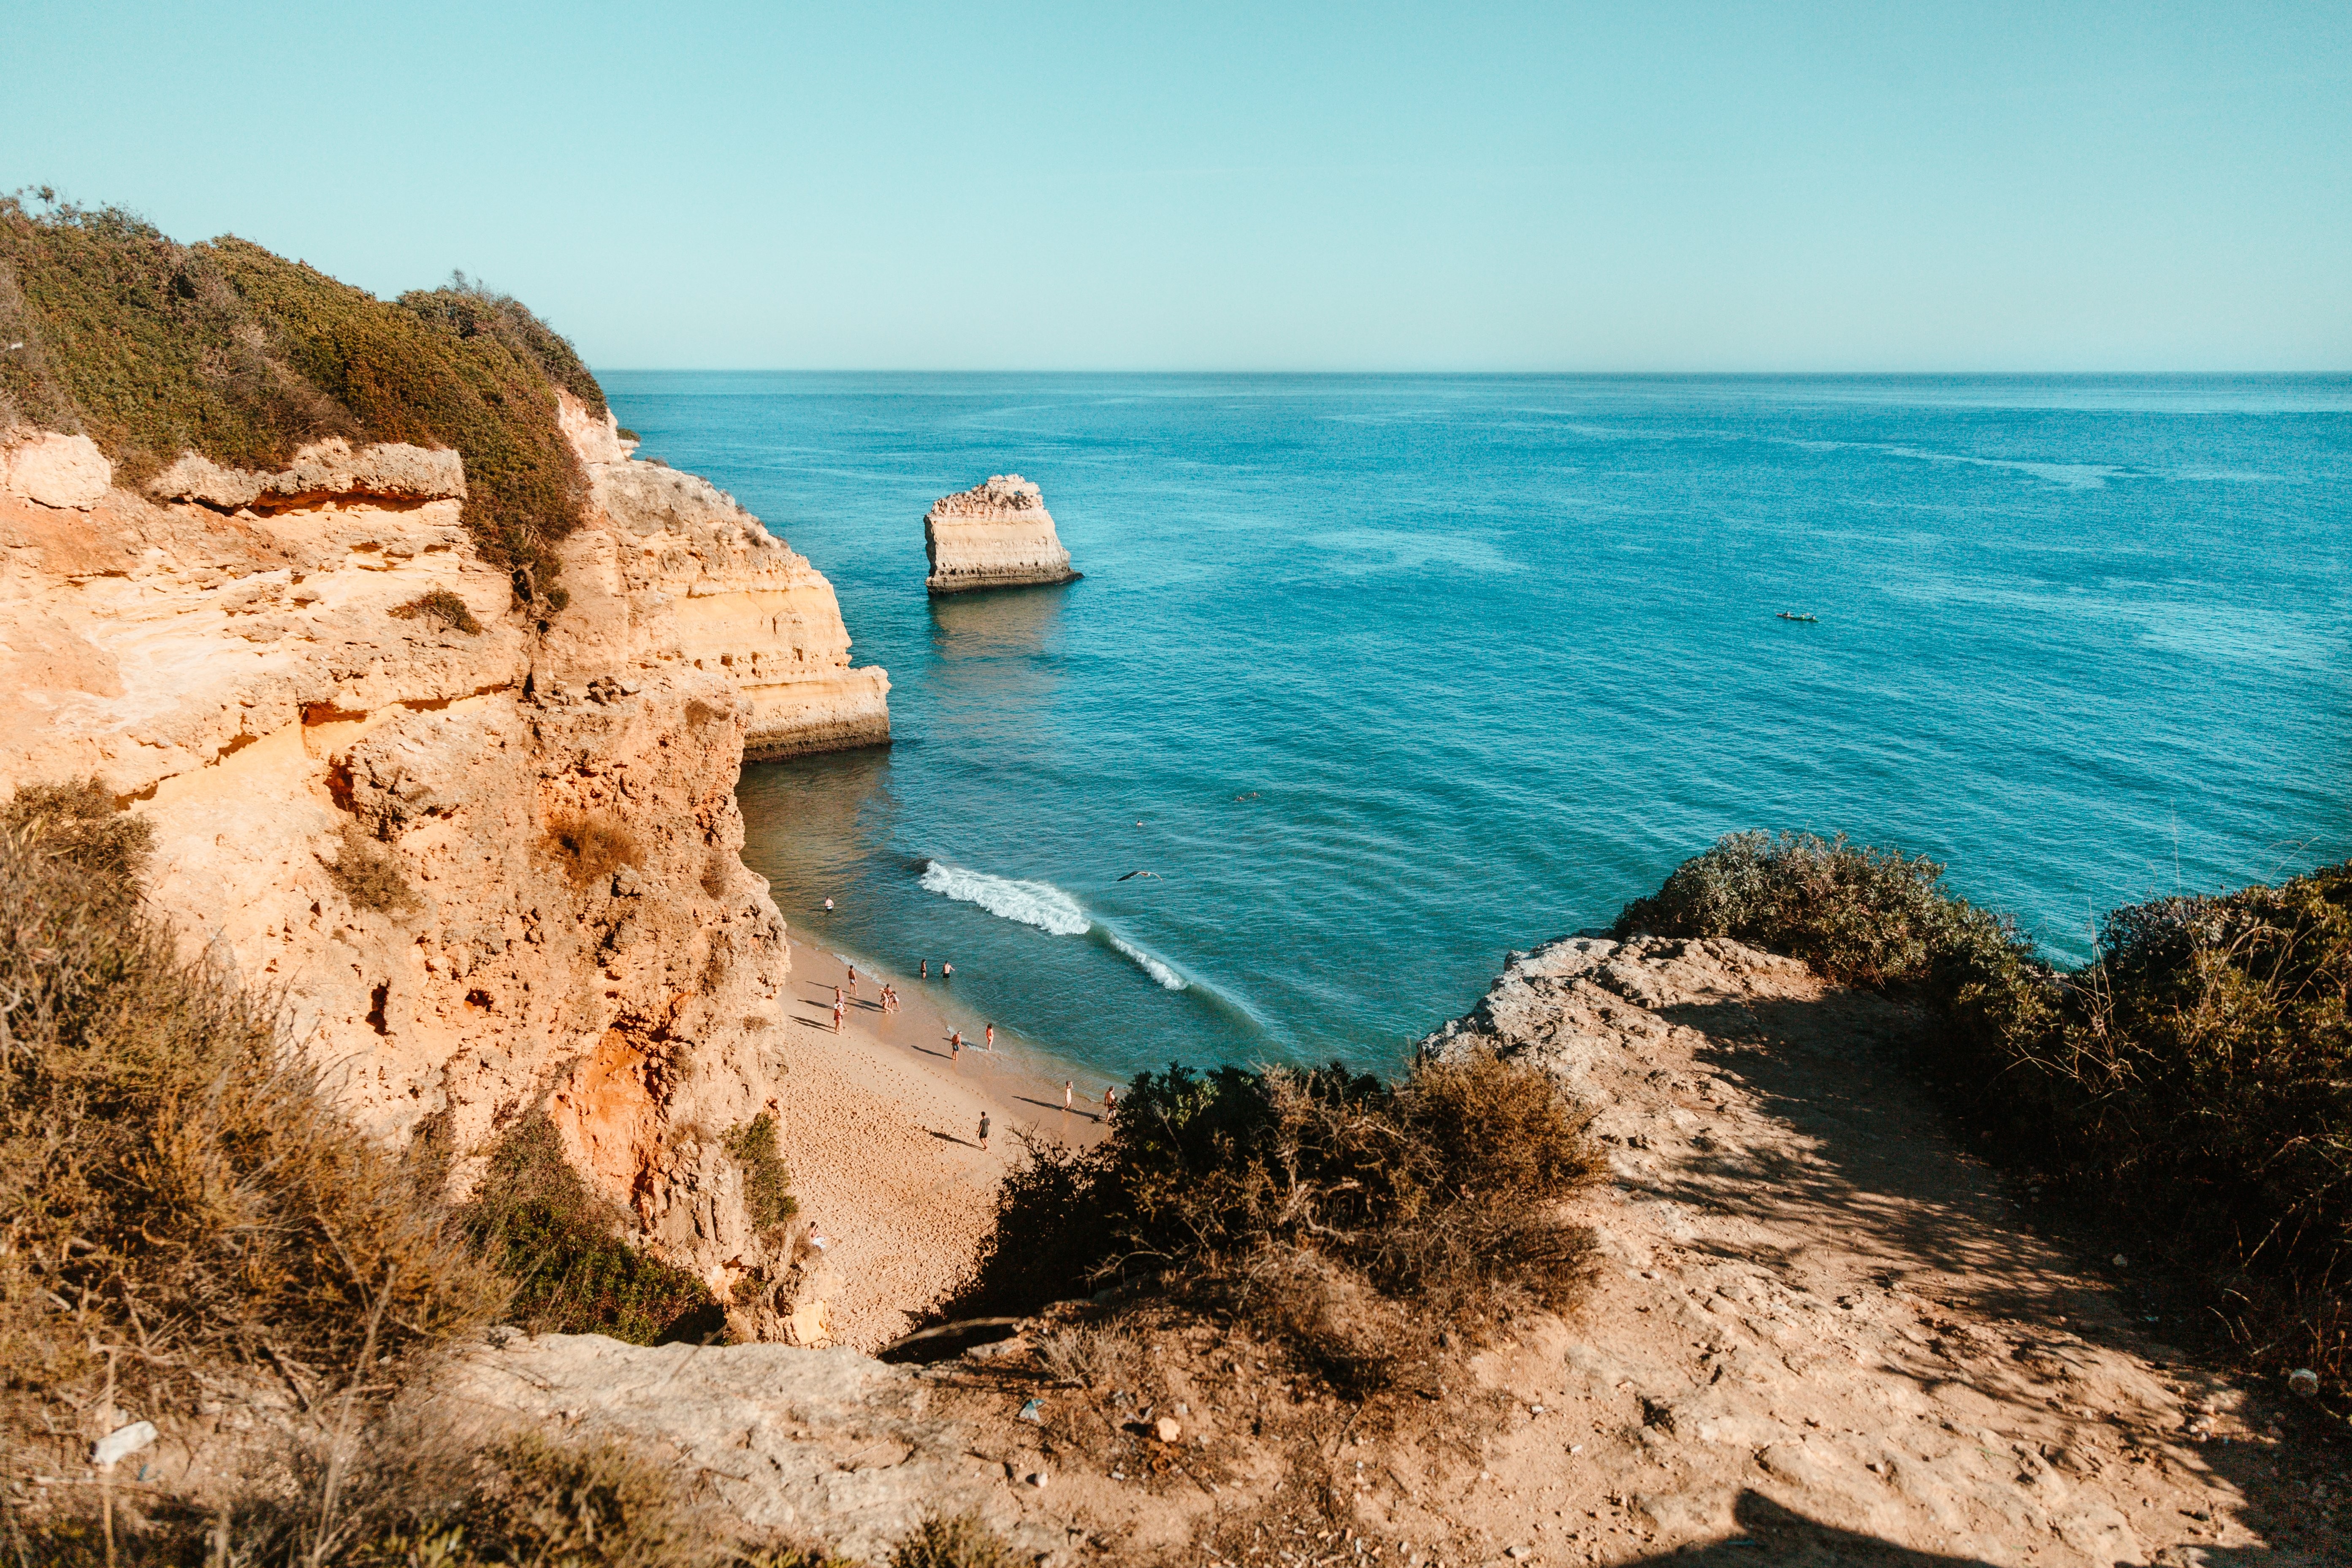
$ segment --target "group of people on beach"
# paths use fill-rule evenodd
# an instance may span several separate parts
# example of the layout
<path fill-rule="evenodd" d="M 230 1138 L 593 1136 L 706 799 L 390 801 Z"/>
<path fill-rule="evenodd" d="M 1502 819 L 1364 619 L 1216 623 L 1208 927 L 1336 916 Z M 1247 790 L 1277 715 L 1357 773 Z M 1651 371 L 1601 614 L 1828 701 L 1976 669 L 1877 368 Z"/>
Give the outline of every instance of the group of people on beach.
<path fill-rule="evenodd" d="M 839 985 L 835 986 L 833 1028 L 837 1035 L 842 1030 L 847 1005 L 856 1002 L 858 984 L 857 972 L 853 964 L 846 968 L 845 987 Z M 884 1014 L 895 1014 L 898 1009 L 898 1000 L 894 987 L 885 982 L 879 988 L 878 1004 Z"/>

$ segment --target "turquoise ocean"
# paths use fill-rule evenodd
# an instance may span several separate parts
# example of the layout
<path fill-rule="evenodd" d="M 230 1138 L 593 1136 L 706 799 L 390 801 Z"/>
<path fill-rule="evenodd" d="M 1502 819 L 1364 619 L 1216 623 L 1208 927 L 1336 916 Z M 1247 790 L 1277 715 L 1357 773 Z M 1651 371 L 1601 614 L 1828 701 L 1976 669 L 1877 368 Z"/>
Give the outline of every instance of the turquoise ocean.
<path fill-rule="evenodd" d="M 646 454 L 712 478 L 832 579 L 861 662 L 889 669 L 893 747 L 744 769 L 747 856 L 799 932 L 902 973 L 952 960 L 951 1007 L 1104 1075 L 1170 1061 L 1330 1059 L 1393 1070 L 1412 1039 L 1475 1002 L 1509 950 L 1601 923 L 1723 832 L 1755 826 L 1835 831 L 1947 862 L 1953 889 L 2013 915 L 2055 960 L 2082 960 L 2098 912 L 2139 898 L 2272 878 L 2352 853 L 2352 378 L 1649 378 L 608 373 L 602 379 Z M 1009 471 L 1039 481 L 1082 582 L 929 600 L 920 520 L 933 498 Z"/>

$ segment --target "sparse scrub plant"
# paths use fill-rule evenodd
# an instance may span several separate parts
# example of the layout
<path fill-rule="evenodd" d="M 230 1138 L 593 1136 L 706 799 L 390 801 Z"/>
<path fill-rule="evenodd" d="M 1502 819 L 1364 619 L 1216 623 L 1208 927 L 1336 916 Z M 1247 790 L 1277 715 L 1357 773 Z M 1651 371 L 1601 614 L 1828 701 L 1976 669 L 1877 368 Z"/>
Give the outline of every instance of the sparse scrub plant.
<path fill-rule="evenodd" d="M 605 815 L 568 809 L 550 815 L 543 841 L 547 852 L 562 865 L 574 887 L 583 889 L 640 858 L 640 847 L 627 829 Z"/>
<path fill-rule="evenodd" d="M 722 1137 L 722 1144 L 746 1173 L 746 1207 L 755 1226 L 764 1233 L 781 1226 L 798 1212 L 798 1204 L 792 1194 L 790 1173 L 780 1150 L 777 1118 L 773 1112 L 763 1110 L 752 1119 L 731 1129 Z"/>
<path fill-rule="evenodd" d="M 356 822 L 345 821 L 339 829 L 337 858 L 327 865 L 330 879 L 355 909 L 399 917 L 422 908 L 422 901 L 405 879 L 394 856 Z"/>
<path fill-rule="evenodd" d="M 888 1562 L 891 1568 L 1015 1568 L 1022 1561 L 1005 1540 L 975 1514 L 967 1513 L 954 1516 L 929 1515 L 893 1548 Z"/>
<path fill-rule="evenodd" d="M 484 628 L 463 598 L 446 587 L 436 587 L 392 609 L 389 614 L 395 618 L 405 619 L 430 618 L 437 621 L 451 629 L 466 635 L 479 635 Z"/>

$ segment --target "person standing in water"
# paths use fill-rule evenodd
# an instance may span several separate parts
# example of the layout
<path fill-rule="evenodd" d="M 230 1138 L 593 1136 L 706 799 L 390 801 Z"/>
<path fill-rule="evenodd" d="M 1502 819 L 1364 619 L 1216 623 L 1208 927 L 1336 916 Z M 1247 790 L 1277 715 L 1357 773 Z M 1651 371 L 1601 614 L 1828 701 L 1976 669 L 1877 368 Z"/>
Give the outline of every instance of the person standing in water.
<path fill-rule="evenodd" d="M 986 1025 L 985 1038 L 985 1047 L 989 1053 L 993 1054 L 995 1031 L 992 1022 Z"/>
<path fill-rule="evenodd" d="M 920 978 L 926 980 L 929 979 L 929 969 L 928 957 L 920 961 Z"/>
<path fill-rule="evenodd" d="M 978 1133 L 980 1148 L 983 1152 L 987 1152 L 990 1131 L 990 1119 L 988 1113 L 983 1111 L 980 1118 Z"/>
<path fill-rule="evenodd" d="M 959 1061 L 962 1043 L 960 1030 L 950 1032 L 950 1058 L 952 1063 Z"/>
<path fill-rule="evenodd" d="M 834 912 L 835 907 L 835 900 L 829 897 L 824 900 L 824 912 L 829 913 Z"/>
<path fill-rule="evenodd" d="M 943 981 L 951 979 L 953 969 L 951 962 L 943 961 L 941 973 L 941 977 Z"/>

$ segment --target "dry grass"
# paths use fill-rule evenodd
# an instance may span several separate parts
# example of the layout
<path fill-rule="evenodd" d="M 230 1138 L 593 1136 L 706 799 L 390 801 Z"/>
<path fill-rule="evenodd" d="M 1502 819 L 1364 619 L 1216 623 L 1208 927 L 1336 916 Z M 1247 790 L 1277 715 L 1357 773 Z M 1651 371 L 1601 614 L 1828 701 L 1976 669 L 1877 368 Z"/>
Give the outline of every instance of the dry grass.
<path fill-rule="evenodd" d="M 431 618 L 457 632 L 467 635 L 479 635 L 484 629 L 463 598 L 444 586 L 430 590 L 388 612 L 393 617 L 404 619 Z"/>
<path fill-rule="evenodd" d="M 1481 1342 L 1517 1311 L 1566 1309 L 1586 1280 L 1591 1233 L 1563 1216 L 1562 1201 L 1602 1169 L 1587 1116 L 1539 1072 L 1482 1054 L 1460 1064 L 1422 1063 L 1397 1086 L 1334 1068 L 1142 1074 L 1123 1099 L 1110 1138 L 1084 1152 L 1040 1143 L 1000 1191 L 998 1222 L 976 1273 L 940 1310 L 943 1318 L 1013 1313 L 1103 1287 L 1150 1282 L 1194 1304 L 1277 1335 L 1336 1387 L 1361 1395 L 1422 1378 L 1448 1348 Z"/>
<path fill-rule="evenodd" d="M 1098 1390 L 1135 1385 L 1142 1366 L 1142 1350 L 1133 1335 L 1119 1329 L 1081 1323 L 1038 1331 L 1034 1351 L 1041 1369 L 1056 1383 Z"/>
<path fill-rule="evenodd" d="M 507 1292 L 396 1159 L 352 1127 L 310 1070 L 285 1051 L 265 1010 L 211 971 L 184 963 L 136 902 L 143 829 L 121 820 L 100 791 L 82 787 L 18 794 L 0 826 L 0 1463 L 11 1474 L 77 1459 L 78 1448 L 113 1423 L 103 1392 L 126 1417 L 190 1407 L 207 1381 L 266 1366 L 319 1405 L 359 1385 L 396 1380 L 402 1366 L 499 1310 Z"/>
<path fill-rule="evenodd" d="M 640 847 L 627 829 L 607 816 L 575 810 L 551 814 L 542 843 L 547 853 L 562 866 L 573 887 L 584 889 L 625 865 L 635 863 L 641 854 Z"/>
<path fill-rule="evenodd" d="M 790 1173 L 779 1146 L 777 1117 L 765 1110 L 750 1121 L 732 1128 L 722 1138 L 723 1146 L 745 1171 L 745 1206 L 753 1223 L 763 1232 L 772 1232 L 798 1213 L 798 1204 L 792 1194 Z"/>

